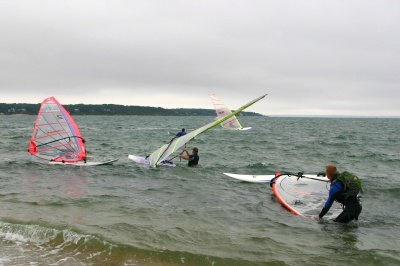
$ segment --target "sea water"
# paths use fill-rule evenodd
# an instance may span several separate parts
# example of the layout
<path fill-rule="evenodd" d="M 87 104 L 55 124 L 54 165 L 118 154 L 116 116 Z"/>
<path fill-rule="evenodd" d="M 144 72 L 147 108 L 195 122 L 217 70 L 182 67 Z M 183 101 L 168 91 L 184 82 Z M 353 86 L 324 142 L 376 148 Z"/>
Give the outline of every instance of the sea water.
<path fill-rule="evenodd" d="M 95 161 L 116 158 L 120 160 L 111 166 L 92 167 L 52 166 L 34 161 L 26 151 L 35 116 L 0 116 L 0 265 L 227 265 L 392 265 L 400 263 L 400 119 L 241 117 L 242 125 L 254 127 L 249 131 L 232 131 L 215 128 L 196 138 L 188 146 L 200 148 L 200 165 L 196 168 L 189 168 L 177 159 L 178 168 L 164 168 L 152 169 L 137 166 L 127 159 L 128 154 L 146 155 L 174 137 L 168 132 L 175 132 L 184 127 L 189 131 L 213 121 L 213 117 L 94 116 L 75 116 L 86 142 L 89 161 Z M 317 222 L 296 217 L 281 207 L 272 195 L 268 184 L 242 183 L 221 174 L 227 172 L 243 174 L 272 174 L 277 170 L 310 173 L 321 172 L 326 162 L 336 162 L 340 170 L 349 170 L 361 178 L 364 186 L 363 211 L 358 222 L 346 225 L 336 224 L 330 221 Z"/>

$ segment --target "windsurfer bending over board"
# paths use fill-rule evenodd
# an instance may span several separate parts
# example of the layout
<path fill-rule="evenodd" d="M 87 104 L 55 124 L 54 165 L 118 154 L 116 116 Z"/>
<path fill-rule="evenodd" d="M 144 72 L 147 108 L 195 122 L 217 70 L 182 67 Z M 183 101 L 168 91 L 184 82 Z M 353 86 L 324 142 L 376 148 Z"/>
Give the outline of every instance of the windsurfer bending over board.
<path fill-rule="evenodd" d="M 326 167 L 326 175 L 329 180 L 331 184 L 329 192 L 329 196 L 323 208 L 318 216 L 321 219 L 329 210 L 335 200 L 343 205 L 343 211 L 340 215 L 333 220 L 336 222 L 343 223 L 347 223 L 353 220 L 357 220 L 362 210 L 362 207 L 359 200 L 358 195 L 361 191 L 362 193 L 361 183 L 358 177 L 348 172 L 339 173 L 337 170 L 336 165 L 330 162 Z"/>
<path fill-rule="evenodd" d="M 183 136 L 187 134 L 186 133 L 185 128 L 181 128 L 183 129 L 177 133 L 176 136 L 177 138 L 178 136 L 178 138 Z"/>
<path fill-rule="evenodd" d="M 192 150 L 192 154 L 188 154 L 190 153 L 185 148 L 183 151 L 179 156 L 179 158 L 186 160 L 188 160 L 188 166 L 190 167 L 197 166 L 199 161 L 198 150 L 198 148 L 194 147 Z"/>

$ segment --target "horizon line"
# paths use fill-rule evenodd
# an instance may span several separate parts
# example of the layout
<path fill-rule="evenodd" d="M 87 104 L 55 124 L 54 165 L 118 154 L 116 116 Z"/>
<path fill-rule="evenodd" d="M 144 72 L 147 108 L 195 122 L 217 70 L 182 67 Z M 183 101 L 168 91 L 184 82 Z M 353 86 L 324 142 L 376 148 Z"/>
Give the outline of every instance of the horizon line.
<path fill-rule="evenodd" d="M 297 118 L 295 117 L 302 118 L 392 118 L 397 119 L 395 118 L 400 118 L 400 115 L 356 115 L 352 114 L 338 115 L 334 114 L 320 115 L 315 115 L 301 114 L 297 115 L 287 114 L 266 114 L 258 112 L 252 111 L 244 111 L 247 113 L 255 113 L 265 117 L 278 117 Z M 82 103 L 66 103 L 65 105 L 114 105 L 118 106 L 139 107 L 146 107 L 167 109 L 194 109 L 213 110 L 212 108 L 198 107 L 166 107 L 150 105 L 136 105 L 109 103 L 88 103 L 90 104 Z M 0 104 L 41 104 L 41 102 L 36 103 L 20 102 L 0 102 Z M 234 110 L 236 109 L 231 109 Z"/>

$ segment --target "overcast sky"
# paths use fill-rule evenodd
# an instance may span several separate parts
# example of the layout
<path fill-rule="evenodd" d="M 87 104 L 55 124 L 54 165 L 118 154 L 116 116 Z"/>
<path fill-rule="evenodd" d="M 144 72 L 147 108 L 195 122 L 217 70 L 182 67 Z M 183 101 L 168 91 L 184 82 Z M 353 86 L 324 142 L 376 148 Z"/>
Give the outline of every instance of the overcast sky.
<path fill-rule="evenodd" d="M 268 115 L 377 115 L 400 116 L 400 0 L 358 1 L 345 0 L 323 1 L 301 0 L 251 1 L 218 0 L 204 1 L 183 0 L 137 1 L 64 0 L 34 1 L 0 0 L 0 102 L 40 102 L 46 97 L 54 95 L 63 103 L 107 103 L 172 107 L 189 107 L 212 108 L 208 93 L 217 93 L 232 110 L 267 91 L 270 96 L 250 109 Z"/>

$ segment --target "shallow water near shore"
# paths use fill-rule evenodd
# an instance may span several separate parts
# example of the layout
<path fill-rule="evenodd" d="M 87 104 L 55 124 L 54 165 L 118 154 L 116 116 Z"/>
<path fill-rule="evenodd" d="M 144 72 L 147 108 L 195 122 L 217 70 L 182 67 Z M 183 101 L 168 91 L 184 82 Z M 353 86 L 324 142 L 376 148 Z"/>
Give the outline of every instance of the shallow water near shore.
<path fill-rule="evenodd" d="M 240 132 L 216 128 L 200 136 L 188 145 L 200 149 L 200 167 L 188 169 L 183 161 L 176 160 L 178 167 L 173 169 L 162 168 L 152 169 L 137 166 L 127 159 L 128 154 L 144 155 L 156 149 L 171 138 L 169 134 L 183 127 L 192 130 L 212 121 L 213 117 L 80 116 L 75 117 L 85 139 L 90 160 L 97 161 L 112 158 L 120 158 L 114 165 L 98 167 L 82 167 L 52 166 L 34 161 L 26 151 L 35 116 L 16 115 L 12 116 L 0 116 L 0 253 L 0 265 L 210 265 L 361 265 L 392 265 L 400 263 L 400 119 L 332 118 L 296 118 L 240 117 L 243 126 L 253 126 L 252 130 Z M 318 223 L 293 216 L 279 205 L 272 196 L 269 185 L 241 183 L 221 174 L 225 172 L 248 174 L 271 174 L 277 170 L 311 173 L 320 172 L 328 161 L 335 161 L 340 169 L 352 171 L 362 178 L 365 193 L 362 199 L 363 211 L 357 223 L 341 225 L 328 221 Z"/>

